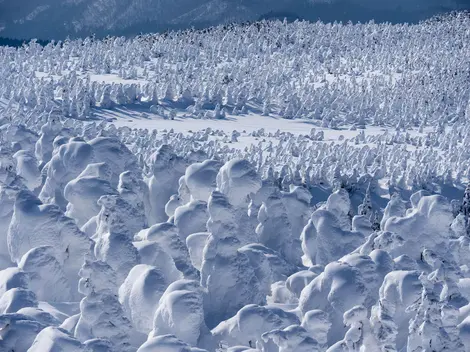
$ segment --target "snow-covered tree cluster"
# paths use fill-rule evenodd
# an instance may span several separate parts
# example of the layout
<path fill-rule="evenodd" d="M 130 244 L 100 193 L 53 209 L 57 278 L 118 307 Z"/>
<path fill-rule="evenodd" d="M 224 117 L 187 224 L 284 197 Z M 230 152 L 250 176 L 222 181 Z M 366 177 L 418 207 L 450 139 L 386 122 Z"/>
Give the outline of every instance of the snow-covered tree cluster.
<path fill-rule="evenodd" d="M 434 180 L 435 191 L 404 182 L 383 188 L 390 175 L 380 161 L 366 162 L 351 175 L 342 174 L 329 155 L 323 154 L 323 168 L 331 171 L 331 185 L 301 168 L 290 169 L 294 156 L 314 151 L 296 162 L 316 161 L 315 155 L 336 150 L 339 156 L 351 149 L 351 163 L 357 163 L 374 150 L 391 151 L 378 138 L 374 148 L 348 141 L 331 145 L 305 137 L 277 133 L 278 145 L 269 153 L 255 146 L 243 152 L 231 150 L 227 143 L 207 141 L 210 129 L 182 137 L 170 132 L 153 133 L 151 141 L 142 131 L 50 117 L 38 131 L 8 122 L 0 129 L 2 140 L 1 176 L 2 242 L 0 285 L 1 349 L 7 351 L 55 351 L 57 347 L 69 351 L 353 351 L 432 350 L 469 351 L 469 275 L 468 194 L 456 185 Z M 452 202 L 441 194 L 444 187 L 460 195 L 461 200 Z M 266 159 L 255 154 L 272 153 L 276 154 Z M 348 165 L 345 158 L 336 163 Z M 398 143 L 397 153 L 405 147 Z"/>
<path fill-rule="evenodd" d="M 419 25 L 352 25 L 267 22 L 249 26 L 218 27 L 204 32 L 182 32 L 131 39 L 85 40 L 38 46 L 34 42 L 19 49 L 0 48 L 0 351 L 29 352 L 77 351 L 84 352 L 301 352 L 470 351 L 470 185 L 470 126 L 468 118 L 469 19 L 458 18 Z M 176 118 L 175 127 L 197 118 L 207 119 L 211 127 L 182 133 L 171 129 L 148 130 L 100 118 L 124 110 Z M 237 130 L 218 129 L 216 118 L 234 118 L 239 114 L 272 116 L 273 123 L 295 117 L 308 128 L 300 132 L 252 130 L 234 121 Z"/>
<path fill-rule="evenodd" d="M 334 128 L 353 124 L 361 128 L 365 123 L 380 126 L 392 126 L 398 129 L 417 128 L 431 125 L 441 129 L 468 118 L 470 49 L 470 16 L 460 15 L 438 22 L 426 22 L 418 25 L 396 24 L 331 24 L 300 22 L 260 22 L 247 26 L 229 25 L 198 31 L 172 32 L 159 35 L 147 35 L 129 39 L 121 38 L 70 40 L 41 46 L 33 41 L 20 49 L 0 48 L 0 97 L 19 105 L 20 109 L 36 116 L 49 113 L 53 109 L 60 109 L 65 116 L 86 119 L 98 110 L 141 103 L 155 113 L 171 117 L 175 107 L 185 108 L 184 115 L 199 118 L 222 118 L 228 113 L 236 115 L 253 112 L 278 115 L 285 118 L 307 118 L 320 121 L 322 126 Z"/>

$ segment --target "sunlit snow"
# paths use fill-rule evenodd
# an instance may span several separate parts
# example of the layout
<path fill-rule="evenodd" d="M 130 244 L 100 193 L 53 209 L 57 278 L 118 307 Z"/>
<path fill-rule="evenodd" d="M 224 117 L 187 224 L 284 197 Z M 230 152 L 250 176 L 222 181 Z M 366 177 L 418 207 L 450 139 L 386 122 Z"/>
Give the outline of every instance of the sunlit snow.
<path fill-rule="evenodd" d="M 216 27 L 205 31 L 190 31 L 126 38 L 71 40 L 41 46 L 34 41 L 20 48 L 0 47 L 0 351 L 11 352 L 313 352 L 470 351 L 470 186 L 470 18 L 462 14 L 419 24 L 332 24 L 278 21 Z"/>

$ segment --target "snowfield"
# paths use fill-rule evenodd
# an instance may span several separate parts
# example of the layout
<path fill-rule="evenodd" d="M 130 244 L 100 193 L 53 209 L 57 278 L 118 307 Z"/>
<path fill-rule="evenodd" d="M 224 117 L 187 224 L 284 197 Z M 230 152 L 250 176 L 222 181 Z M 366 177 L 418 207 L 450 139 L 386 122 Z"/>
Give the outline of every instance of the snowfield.
<path fill-rule="evenodd" d="M 261 22 L 246 26 L 234 25 L 140 37 L 72 40 L 41 46 L 34 41 L 20 48 L 0 47 L 0 352 L 313 352 L 470 351 L 470 169 L 470 16 L 457 15 L 416 25 Z"/>

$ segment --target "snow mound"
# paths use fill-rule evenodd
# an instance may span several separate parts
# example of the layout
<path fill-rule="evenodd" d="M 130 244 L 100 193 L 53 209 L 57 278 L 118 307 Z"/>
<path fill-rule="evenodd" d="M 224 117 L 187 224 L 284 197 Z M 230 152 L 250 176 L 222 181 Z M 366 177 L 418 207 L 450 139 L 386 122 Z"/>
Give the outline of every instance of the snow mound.
<path fill-rule="evenodd" d="M 155 250 L 154 247 L 163 249 L 172 258 L 177 269 L 183 273 L 187 278 L 198 277 L 196 270 L 191 264 L 188 248 L 182 240 L 176 226 L 170 223 L 159 223 L 161 224 L 156 224 L 149 228 L 142 230 L 135 236 L 136 242 L 133 243 L 138 249 L 142 259 L 141 258 L 142 263 L 152 265 L 153 262 L 159 259 L 155 257 L 159 251 Z"/>
<path fill-rule="evenodd" d="M 13 313 L 17 312 L 21 309 L 27 307 L 37 307 L 38 303 L 36 295 L 31 291 L 26 289 L 20 288 L 12 288 L 4 293 L 0 298 L 0 310 L 1 314 Z"/>
<path fill-rule="evenodd" d="M 206 232 L 196 233 L 192 234 L 186 238 L 186 245 L 188 249 L 192 265 L 198 270 L 202 270 L 201 269 L 203 258 L 203 251 L 207 240 L 210 234 Z"/>
<path fill-rule="evenodd" d="M 177 193 L 179 185 L 179 178 L 185 174 L 186 165 L 183 159 L 175 154 L 172 147 L 168 145 L 162 145 L 155 153 L 150 156 L 149 163 L 152 171 L 152 175 L 148 182 L 149 186 L 150 205 L 149 224 L 151 225 L 166 221 L 167 217 L 165 210 L 165 206 L 168 200 L 172 195 Z"/>
<path fill-rule="evenodd" d="M 298 325 L 292 325 L 282 329 L 277 329 L 264 334 L 262 337 L 265 344 L 269 344 L 270 340 L 278 347 L 279 352 L 295 351 L 302 352 L 312 351 L 313 352 L 321 351 L 322 347 L 314 338 L 310 336 L 310 332 L 309 332 L 302 327 Z"/>
<path fill-rule="evenodd" d="M 417 260 L 425 248 L 439 253 L 445 250 L 445 244 L 452 236 L 450 226 L 453 220 L 452 209 L 448 200 L 444 197 L 438 195 L 428 196 L 420 196 L 418 199 L 418 194 L 415 194 L 411 197 L 412 207 L 405 216 L 391 216 L 385 223 L 384 230 L 390 232 L 395 233 L 402 237 L 404 241 L 403 245 L 400 249 L 400 254 L 405 254 Z"/>
<path fill-rule="evenodd" d="M 170 334 L 175 336 L 179 339 L 193 346 L 197 345 L 205 329 L 203 305 L 203 291 L 198 282 L 187 280 L 180 280 L 172 283 L 163 294 L 156 311 L 153 323 L 153 329 L 149 337 L 151 339 L 160 335 L 165 335 Z"/>
<path fill-rule="evenodd" d="M 85 254 L 90 249 L 90 241 L 86 235 L 80 231 L 73 220 L 65 216 L 57 206 L 44 204 L 30 192 L 22 189 L 16 196 L 13 215 L 8 232 L 8 246 L 11 257 L 13 261 L 20 262 L 23 255 L 36 247 L 48 246 L 52 248 L 54 253 L 48 253 L 49 256 L 53 256 L 62 267 L 66 277 L 70 282 L 71 287 L 75 287 L 78 282 L 77 273 L 81 266 Z"/>
<path fill-rule="evenodd" d="M 150 339 L 141 346 L 137 351 L 140 352 L 151 352 L 155 351 L 168 352 L 208 352 L 205 350 L 197 348 L 193 348 L 179 339 L 172 335 L 162 335 Z"/>
<path fill-rule="evenodd" d="M 328 313 L 332 324 L 328 339 L 328 345 L 341 339 L 344 335 L 344 326 L 342 322 L 343 314 L 348 310 L 358 305 L 363 305 L 369 308 L 378 300 L 378 290 L 383 280 L 384 272 L 390 269 L 388 263 L 375 262 L 370 256 L 355 254 L 351 254 L 342 258 L 338 261 L 329 263 L 321 274 L 314 278 L 302 291 L 299 298 L 299 308 L 303 315 L 309 311 L 318 309 Z M 386 265 L 385 269 L 381 268 L 381 264 Z"/>
<path fill-rule="evenodd" d="M 52 352 L 59 351 L 82 352 L 86 350 L 81 343 L 76 339 L 70 336 L 68 332 L 60 328 L 54 327 L 47 327 L 40 332 L 36 337 L 31 347 L 27 352 Z"/>
<path fill-rule="evenodd" d="M 11 267 L 0 271 L 0 297 L 9 290 L 13 288 L 20 288 L 27 289 L 29 285 L 29 279 L 28 275 L 19 268 L 15 267 Z"/>
<path fill-rule="evenodd" d="M 29 277 L 29 287 L 35 293 L 39 300 L 51 302 L 64 302 L 73 298 L 77 299 L 77 294 L 75 289 L 76 279 L 71 282 L 67 279 L 61 265 L 55 257 L 55 249 L 50 246 L 42 246 L 33 248 L 24 255 L 18 265 Z M 54 290 L 50 289 L 54 286 Z"/>
<path fill-rule="evenodd" d="M 40 171 L 38 167 L 38 162 L 36 158 L 32 152 L 27 150 L 18 150 L 13 156 L 16 162 L 16 174 L 23 179 L 24 184 L 32 191 L 36 189 L 41 186 L 42 181 Z"/>
<path fill-rule="evenodd" d="M 13 351 L 26 352 L 31 346 L 36 337 L 46 326 L 25 315 L 19 314 L 4 314 L 0 316 L 0 348 L 4 351 Z"/>
<path fill-rule="evenodd" d="M 104 195 L 117 195 L 118 193 L 111 185 L 111 169 L 106 163 L 99 163 L 97 164 L 88 164 L 84 171 L 74 179 L 67 183 L 64 190 L 64 197 L 68 202 L 66 215 L 75 219 L 78 226 L 82 226 L 94 216 L 98 214 L 101 208 L 98 204 L 99 198 Z"/>
<path fill-rule="evenodd" d="M 216 180 L 219 169 L 223 166 L 218 160 L 206 160 L 201 163 L 194 163 L 187 168 L 185 174 L 185 181 L 193 199 L 207 201 L 211 193 L 217 186 Z"/>
<path fill-rule="evenodd" d="M 207 203 L 204 201 L 191 200 L 190 202 L 177 208 L 174 213 L 174 223 L 178 229 L 178 232 L 180 236 L 182 241 L 186 241 L 186 238 L 191 234 L 197 232 L 201 232 L 205 231 L 208 218 Z"/>
<path fill-rule="evenodd" d="M 58 326 L 60 325 L 60 321 L 50 313 L 43 310 L 39 308 L 33 307 L 24 307 L 26 308 L 22 308 L 16 313 L 21 314 L 22 314 L 31 318 L 31 319 L 36 321 L 47 326 Z"/>
<path fill-rule="evenodd" d="M 47 178 L 39 195 L 39 199 L 45 203 L 54 203 L 64 208 L 67 204 L 63 194 L 64 189 L 67 183 L 79 175 L 93 159 L 93 147 L 81 139 L 77 138 L 71 140 L 67 143 L 60 146 L 56 154 L 52 156 L 51 160 L 44 166 Z"/>
<path fill-rule="evenodd" d="M 341 224 L 335 214 L 327 210 L 318 209 L 312 214 L 311 223 L 307 224 L 302 236 L 303 238 L 303 246 L 307 253 L 311 262 L 315 264 L 325 265 L 340 258 L 360 246 L 364 240 L 363 235 L 358 232 L 354 232 L 342 229 Z"/>
<path fill-rule="evenodd" d="M 247 203 L 248 199 L 246 198 L 251 194 L 255 194 L 260 189 L 262 185 L 260 176 L 249 162 L 249 161 L 242 159 L 234 159 L 222 166 L 217 176 L 217 186 L 218 190 L 227 196 L 228 200 L 233 206 L 237 207 Z"/>
<path fill-rule="evenodd" d="M 171 258 L 165 258 L 160 258 L 160 262 L 161 266 L 155 267 L 143 264 L 134 266 L 126 279 L 119 289 L 119 300 L 122 305 L 125 312 L 127 313 L 136 329 L 144 333 L 148 333 L 152 330 L 153 324 L 153 317 L 158 305 L 159 301 L 169 284 L 179 279 L 182 275 L 173 267 L 168 263 L 172 263 Z"/>
<path fill-rule="evenodd" d="M 211 331 L 216 340 L 227 343 L 232 346 L 243 345 L 248 347 L 255 346 L 257 341 L 261 342 L 264 333 L 277 329 L 283 328 L 300 323 L 297 316 L 293 313 L 287 312 L 279 308 L 266 306 L 260 306 L 252 304 L 246 306 L 239 310 L 235 316 L 221 323 Z"/>
<path fill-rule="evenodd" d="M 214 191 L 209 200 L 208 206 L 210 217 L 207 228 L 212 232 L 206 242 L 203 252 L 203 260 L 201 268 L 201 285 L 207 289 L 204 300 L 205 321 L 208 327 L 213 327 L 223 320 L 232 316 L 242 307 L 253 302 L 260 304 L 265 303 L 265 296 L 262 291 L 261 285 L 255 271 L 250 262 L 248 256 L 237 250 L 242 246 L 246 233 L 241 232 L 234 220 L 233 208 L 228 202 L 227 198 L 221 193 Z"/>

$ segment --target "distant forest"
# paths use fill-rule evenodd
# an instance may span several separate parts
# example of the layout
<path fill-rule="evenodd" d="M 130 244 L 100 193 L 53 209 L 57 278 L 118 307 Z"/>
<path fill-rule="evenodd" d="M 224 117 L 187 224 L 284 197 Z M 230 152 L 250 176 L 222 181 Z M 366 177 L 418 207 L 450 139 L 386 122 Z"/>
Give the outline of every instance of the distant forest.
<path fill-rule="evenodd" d="M 0 46 L 4 46 L 19 47 L 26 43 L 30 42 L 30 40 L 11 39 L 9 38 L 0 37 Z M 47 41 L 41 40 L 37 40 L 37 43 L 44 46 L 45 45 L 49 42 Z"/>
<path fill-rule="evenodd" d="M 120 31 L 116 31 L 111 35 L 106 35 L 103 33 L 97 33 L 87 37 L 92 39 L 99 38 L 103 39 L 107 38 L 111 38 L 115 36 L 133 37 L 145 35 L 163 35 L 168 32 L 181 30 L 190 32 L 196 30 L 209 31 L 218 26 L 212 26 L 208 24 L 200 24 L 189 29 L 180 29 L 178 25 L 168 26 L 166 28 L 159 31 L 151 31 L 159 26 L 156 21 L 147 21 L 137 25 L 128 27 Z M 250 24 L 265 20 L 285 20 L 288 22 L 292 22 L 296 20 L 306 20 L 294 13 L 286 12 L 276 12 L 270 11 L 257 19 L 257 21 L 246 21 L 239 23 L 231 23 L 223 25 L 226 29 L 233 25 L 250 25 Z M 420 21 L 423 22 L 430 22 L 450 20 L 455 17 L 470 17 L 470 10 L 462 10 L 460 11 L 452 11 L 435 15 L 427 19 Z M 28 43 L 33 39 L 16 39 L 1 37 L 0 35 L 0 46 L 20 47 L 24 44 Z M 44 46 L 51 42 L 50 40 L 45 40 L 35 39 L 38 44 Z M 148 29 L 147 31 L 141 31 L 142 27 Z M 334 21 L 332 18 L 330 22 Z"/>

